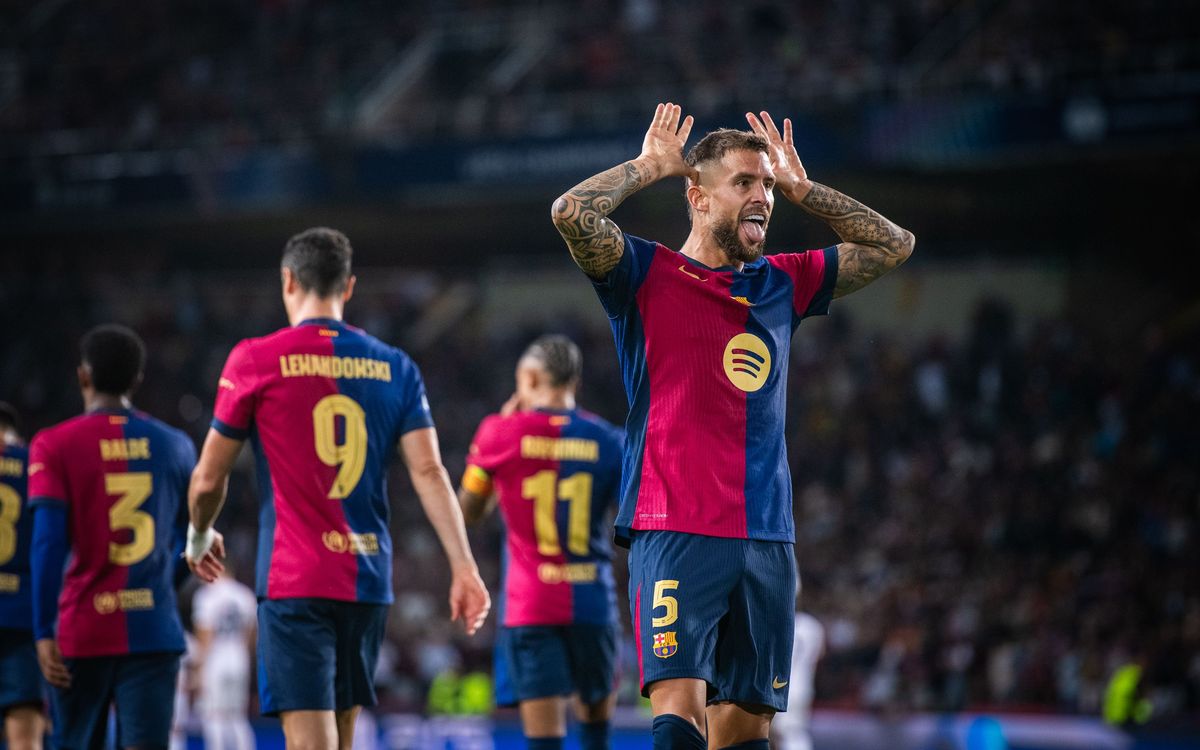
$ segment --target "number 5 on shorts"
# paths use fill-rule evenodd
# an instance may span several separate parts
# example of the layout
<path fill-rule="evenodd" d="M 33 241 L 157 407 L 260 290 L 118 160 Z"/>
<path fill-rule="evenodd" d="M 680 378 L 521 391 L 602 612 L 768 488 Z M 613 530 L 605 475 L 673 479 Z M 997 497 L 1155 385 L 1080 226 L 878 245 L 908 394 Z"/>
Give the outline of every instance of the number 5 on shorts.
<path fill-rule="evenodd" d="M 653 611 L 664 607 L 665 613 L 662 617 L 652 617 L 652 627 L 656 628 L 668 626 L 675 622 L 678 616 L 678 602 L 676 598 L 665 594 L 666 591 L 679 589 L 679 580 L 665 580 L 655 581 L 653 604 Z"/>

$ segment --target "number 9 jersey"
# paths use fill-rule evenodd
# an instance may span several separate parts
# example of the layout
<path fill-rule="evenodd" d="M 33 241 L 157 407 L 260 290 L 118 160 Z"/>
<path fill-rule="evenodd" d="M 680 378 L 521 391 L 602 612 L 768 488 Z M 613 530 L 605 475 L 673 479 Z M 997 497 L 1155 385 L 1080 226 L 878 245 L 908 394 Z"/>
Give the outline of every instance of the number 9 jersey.
<path fill-rule="evenodd" d="M 462 486 L 475 494 L 486 497 L 495 491 L 507 530 L 503 592 L 499 613 L 501 624 L 511 627 L 538 625 L 607 624 L 615 622 L 615 591 L 611 562 L 608 516 L 619 490 L 623 436 L 620 430 L 599 417 L 581 410 L 552 411 L 539 409 L 505 416 L 491 415 L 480 424 L 470 449 Z"/>
<path fill-rule="evenodd" d="M 231 352 L 218 383 L 213 429 L 232 440 L 250 439 L 256 458 L 260 516 L 256 587 L 258 598 L 279 599 L 314 597 L 341 601 L 391 604 L 392 543 L 388 528 L 389 509 L 386 472 L 402 434 L 433 425 L 420 372 L 406 354 L 345 323 L 329 319 L 310 319 L 262 338 L 242 340 Z"/>

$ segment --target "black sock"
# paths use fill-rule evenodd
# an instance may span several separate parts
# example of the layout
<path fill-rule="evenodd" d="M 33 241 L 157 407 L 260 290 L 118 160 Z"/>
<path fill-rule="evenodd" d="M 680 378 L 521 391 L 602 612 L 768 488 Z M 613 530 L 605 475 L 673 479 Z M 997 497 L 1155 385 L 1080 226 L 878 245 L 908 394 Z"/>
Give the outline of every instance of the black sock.
<path fill-rule="evenodd" d="M 722 748 L 721 750 L 769 750 L 769 742 L 766 737 L 761 739 L 749 740 Z"/>
<path fill-rule="evenodd" d="M 563 746 L 563 737 L 526 737 L 528 750 L 562 750 Z"/>
<path fill-rule="evenodd" d="M 609 750 L 609 739 L 610 723 L 607 719 L 581 724 L 581 750 Z"/>
<path fill-rule="evenodd" d="M 705 738 L 695 726 L 681 717 L 673 714 L 664 714 L 654 718 L 652 724 L 652 747 L 656 750 L 707 750 L 707 743 Z"/>

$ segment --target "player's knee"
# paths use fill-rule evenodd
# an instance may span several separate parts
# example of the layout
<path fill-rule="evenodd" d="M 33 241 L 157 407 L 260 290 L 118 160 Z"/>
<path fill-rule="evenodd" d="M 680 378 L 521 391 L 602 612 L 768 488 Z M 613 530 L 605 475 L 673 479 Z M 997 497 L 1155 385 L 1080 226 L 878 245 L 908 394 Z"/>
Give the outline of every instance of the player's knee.
<path fill-rule="evenodd" d="M 41 750 L 43 746 L 43 735 L 45 731 L 45 721 L 41 711 L 31 707 L 24 707 L 10 710 L 4 721 L 4 730 L 9 750 Z"/>

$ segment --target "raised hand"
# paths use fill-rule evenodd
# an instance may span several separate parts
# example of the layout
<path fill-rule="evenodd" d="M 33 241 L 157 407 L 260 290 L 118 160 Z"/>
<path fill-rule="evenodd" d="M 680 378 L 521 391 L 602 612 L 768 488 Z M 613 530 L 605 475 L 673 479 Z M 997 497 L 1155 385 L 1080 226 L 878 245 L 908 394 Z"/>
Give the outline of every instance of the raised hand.
<path fill-rule="evenodd" d="M 680 120 L 681 106 L 669 103 L 658 104 L 651 124 L 646 134 L 639 159 L 647 161 L 654 165 L 657 173 L 655 177 L 679 176 L 694 177 L 697 171 L 685 163 L 683 149 L 694 123 L 693 117 L 689 115 Z"/>
<path fill-rule="evenodd" d="M 785 118 L 783 122 L 784 126 L 782 136 L 768 112 L 761 111 L 761 120 L 754 113 L 746 113 L 746 119 L 754 132 L 767 140 L 769 145 L 769 156 L 778 187 L 783 194 L 794 202 L 799 202 L 805 195 L 797 195 L 796 190 L 808 191 L 808 176 L 794 145 L 791 119 Z"/>

